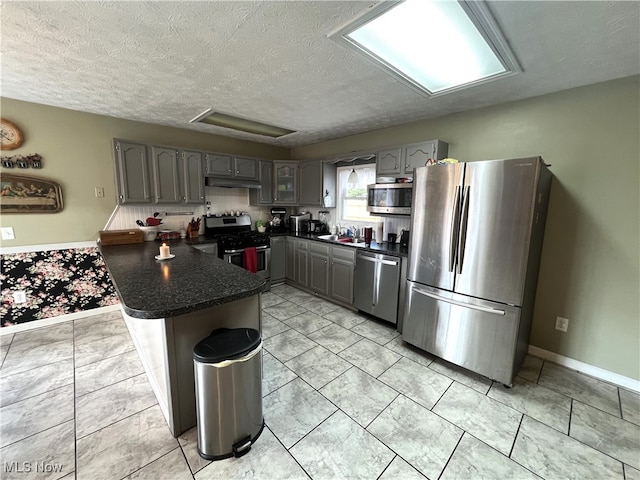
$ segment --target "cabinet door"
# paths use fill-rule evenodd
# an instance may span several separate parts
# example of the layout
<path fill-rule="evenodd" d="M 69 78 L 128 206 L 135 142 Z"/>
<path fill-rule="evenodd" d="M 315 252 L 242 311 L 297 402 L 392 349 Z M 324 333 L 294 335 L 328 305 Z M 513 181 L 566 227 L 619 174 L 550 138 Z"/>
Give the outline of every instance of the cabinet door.
<path fill-rule="evenodd" d="M 151 190 L 150 170 L 148 162 L 146 145 L 115 140 L 116 167 L 118 198 L 118 203 L 122 204 L 137 203 L 152 203 Z"/>
<path fill-rule="evenodd" d="M 273 175 L 273 161 L 260 160 L 260 179 L 261 187 L 259 190 L 259 203 L 269 205 L 273 203 L 273 186 L 274 182 Z"/>
<path fill-rule="evenodd" d="M 285 237 L 271 237 L 270 241 L 271 245 L 271 283 L 273 284 L 283 282 L 285 278 L 286 252 L 285 254 Z"/>
<path fill-rule="evenodd" d="M 309 244 L 309 288 L 315 292 L 324 295 L 329 295 L 329 257 L 329 246 L 328 244 L 312 241 Z"/>
<path fill-rule="evenodd" d="M 396 175 L 401 173 L 401 165 L 402 147 L 397 147 L 391 149 L 383 150 L 377 153 L 376 164 L 376 175 Z"/>
<path fill-rule="evenodd" d="M 435 141 L 430 141 L 417 144 L 408 145 L 404 147 L 404 160 L 403 173 L 413 176 L 413 170 L 416 168 L 426 166 L 427 161 L 431 159 L 436 159 L 435 145 Z"/>
<path fill-rule="evenodd" d="M 183 196 L 183 201 L 186 203 L 203 204 L 205 199 L 204 188 L 203 160 L 203 156 L 201 152 L 184 150 L 182 154 Z"/>
<path fill-rule="evenodd" d="M 172 148 L 158 147 L 153 146 L 151 149 L 152 154 L 153 183 L 154 187 L 154 203 L 178 203 L 182 202 L 178 164 L 179 160 L 178 151 Z"/>
<path fill-rule="evenodd" d="M 233 172 L 232 165 L 233 160 L 231 156 L 212 153 L 206 153 L 206 174 L 211 175 L 222 177 L 229 177 L 233 176 Z"/>
<path fill-rule="evenodd" d="M 296 279 L 298 284 L 305 287 L 309 287 L 308 274 L 308 241 L 298 239 L 296 243 Z"/>
<path fill-rule="evenodd" d="M 336 300 L 349 305 L 353 305 L 354 293 L 354 277 L 355 257 L 356 249 L 348 247 L 331 246 L 330 290 L 329 295 Z"/>
<path fill-rule="evenodd" d="M 282 162 L 276 161 L 274 162 L 275 178 L 275 188 L 274 203 L 277 204 L 293 205 L 297 203 L 297 197 L 298 165 L 290 162 Z"/>
<path fill-rule="evenodd" d="M 331 262 L 330 277 L 331 278 L 329 295 L 333 298 L 348 305 L 353 305 L 353 263 L 339 258 L 332 258 Z"/>
<path fill-rule="evenodd" d="M 286 248 L 285 274 L 285 278 L 293 283 L 297 282 L 296 271 L 296 239 L 289 237 L 287 237 L 285 242 Z"/>
<path fill-rule="evenodd" d="M 323 190 L 323 175 L 322 162 L 317 160 L 301 162 L 299 166 L 299 204 L 306 206 L 322 206 Z"/>
<path fill-rule="evenodd" d="M 241 157 L 234 157 L 234 165 L 235 169 L 233 173 L 236 178 L 256 180 L 258 179 L 258 163 L 256 159 L 247 158 Z"/>

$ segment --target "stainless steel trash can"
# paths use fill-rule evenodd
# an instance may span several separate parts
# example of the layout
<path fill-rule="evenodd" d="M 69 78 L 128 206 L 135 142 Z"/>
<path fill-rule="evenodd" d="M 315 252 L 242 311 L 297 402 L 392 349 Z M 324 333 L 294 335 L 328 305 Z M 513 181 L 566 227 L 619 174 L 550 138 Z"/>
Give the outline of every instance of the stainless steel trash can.
<path fill-rule="evenodd" d="M 207 460 L 216 460 L 246 454 L 261 433 L 264 426 L 262 403 L 262 340 L 258 330 L 248 328 L 228 329 L 224 328 L 213 331 L 211 335 L 195 345 L 193 354 L 195 381 L 198 436 L 198 453 Z"/>

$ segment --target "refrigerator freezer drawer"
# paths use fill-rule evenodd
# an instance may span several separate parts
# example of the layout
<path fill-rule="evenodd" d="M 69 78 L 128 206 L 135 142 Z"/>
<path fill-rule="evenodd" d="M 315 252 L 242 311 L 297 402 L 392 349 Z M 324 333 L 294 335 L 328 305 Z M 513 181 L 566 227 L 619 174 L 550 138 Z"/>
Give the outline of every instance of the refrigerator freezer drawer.
<path fill-rule="evenodd" d="M 516 348 L 520 319 L 520 309 L 464 296 L 444 291 L 407 281 L 407 292 L 403 333 L 403 340 L 448 361 L 507 385 L 511 385 L 516 372 Z"/>

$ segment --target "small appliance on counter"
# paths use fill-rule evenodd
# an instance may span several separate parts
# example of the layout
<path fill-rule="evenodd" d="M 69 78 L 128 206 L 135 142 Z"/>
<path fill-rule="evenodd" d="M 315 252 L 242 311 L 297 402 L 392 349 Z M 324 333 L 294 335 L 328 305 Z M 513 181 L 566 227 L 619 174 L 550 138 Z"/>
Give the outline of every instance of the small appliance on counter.
<path fill-rule="evenodd" d="M 408 248 L 409 244 L 410 232 L 410 230 L 402 230 L 401 232 L 400 243 L 400 247 L 403 248 Z"/>
<path fill-rule="evenodd" d="M 287 210 L 283 207 L 274 207 L 270 209 L 272 218 L 270 222 L 268 222 L 268 232 L 277 233 L 283 233 L 288 231 L 288 225 L 286 220 L 286 216 Z"/>
<path fill-rule="evenodd" d="M 326 224 L 322 222 L 319 220 L 315 220 L 311 219 L 308 223 L 308 232 L 310 233 L 314 233 L 319 234 L 326 233 L 326 228 L 327 230 Z"/>
<path fill-rule="evenodd" d="M 309 227 L 309 223 L 311 219 L 311 214 L 307 212 L 307 213 L 296 214 L 292 214 L 289 219 L 289 229 L 291 233 L 307 233 Z"/>

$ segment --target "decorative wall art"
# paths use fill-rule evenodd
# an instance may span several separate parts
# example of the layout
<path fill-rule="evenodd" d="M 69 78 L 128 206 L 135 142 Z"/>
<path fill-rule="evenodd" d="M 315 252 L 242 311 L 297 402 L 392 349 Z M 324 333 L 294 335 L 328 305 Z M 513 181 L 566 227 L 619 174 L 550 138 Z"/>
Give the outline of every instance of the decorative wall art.
<path fill-rule="evenodd" d="M 0 179 L 1 190 L 0 193 L 0 211 L 2 214 L 15 213 L 55 213 L 60 212 L 63 208 L 63 204 L 62 191 L 60 185 L 50 180 L 42 178 L 28 176 L 9 174 L 3 174 Z"/>

